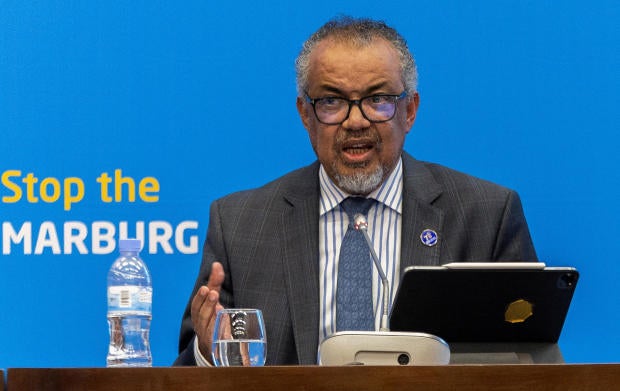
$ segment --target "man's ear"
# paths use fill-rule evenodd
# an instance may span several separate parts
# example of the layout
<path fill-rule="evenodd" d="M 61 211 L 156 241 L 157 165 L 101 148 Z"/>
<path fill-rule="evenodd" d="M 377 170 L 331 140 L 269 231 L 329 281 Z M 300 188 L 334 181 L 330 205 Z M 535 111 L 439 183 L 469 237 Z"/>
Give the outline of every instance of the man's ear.
<path fill-rule="evenodd" d="M 303 98 L 298 96 L 296 102 L 297 109 L 304 127 L 308 130 L 310 129 L 310 115 L 308 107 L 305 103 L 306 103 L 304 99 Z"/>
<path fill-rule="evenodd" d="M 408 129 L 411 129 L 415 121 L 416 116 L 418 107 L 419 107 L 420 99 L 419 95 L 416 91 L 408 100 L 407 103 L 407 116 L 406 118 Z"/>

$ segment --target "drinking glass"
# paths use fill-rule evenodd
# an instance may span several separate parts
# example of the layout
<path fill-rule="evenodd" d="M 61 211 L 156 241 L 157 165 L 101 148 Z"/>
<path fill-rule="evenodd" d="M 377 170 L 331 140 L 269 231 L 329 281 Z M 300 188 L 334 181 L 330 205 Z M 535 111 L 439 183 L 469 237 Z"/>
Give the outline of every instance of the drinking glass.
<path fill-rule="evenodd" d="M 216 366 L 264 366 L 266 355 L 266 340 L 264 323 L 261 310 L 256 309 L 224 309 L 217 312 L 213 337 L 212 354 L 213 361 Z"/>

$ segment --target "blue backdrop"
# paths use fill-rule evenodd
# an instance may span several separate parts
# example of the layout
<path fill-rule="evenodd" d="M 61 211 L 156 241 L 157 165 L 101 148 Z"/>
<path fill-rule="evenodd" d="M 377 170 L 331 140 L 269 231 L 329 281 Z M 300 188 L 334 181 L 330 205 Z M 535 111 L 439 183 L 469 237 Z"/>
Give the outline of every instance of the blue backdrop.
<path fill-rule="evenodd" d="M 17 367 L 104 366 L 108 340 L 106 316 L 106 274 L 117 253 L 116 239 L 124 233 L 146 239 L 144 254 L 154 280 L 153 354 L 155 366 L 169 365 L 175 358 L 180 319 L 198 269 L 211 200 L 233 191 L 257 186 L 315 159 L 296 111 L 293 63 L 303 40 L 329 18 L 340 13 L 384 19 L 407 38 L 419 65 L 421 107 L 405 148 L 420 159 L 435 161 L 516 189 L 520 193 L 539 257 L 550 265 L 575 266 L 583 273 L 560 342 L 567 362 L 620 361 L 618 266 L 620 176 L 618 172 L 619 38 L 620 3 L 612 0 L 576 1 L 408 1 L 385 3 L 374 1 L 253 2 L 161 1 L 35 1 L 0 0 L 0 220 L 2 231 L 0 266 L 0 368 Z"/>

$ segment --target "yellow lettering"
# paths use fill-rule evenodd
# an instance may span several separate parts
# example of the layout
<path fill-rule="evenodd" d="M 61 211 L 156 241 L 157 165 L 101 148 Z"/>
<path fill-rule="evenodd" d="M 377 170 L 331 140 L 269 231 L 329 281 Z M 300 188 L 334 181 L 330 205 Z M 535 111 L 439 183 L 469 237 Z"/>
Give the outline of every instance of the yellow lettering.
<path fill-rule="evenodd" d="M 27 185 L 26 190 L 26 197 L 29 203 L 36 203 L 38 202 L 38 198 L 34 195 L 34 184 L 38 183 L 38 178 L 34 177 L 33 173 L 28 173 L 24 179 L 21 181 Z"/>
<path fill-rule="evenodd" d="M 47 203 L 51 203 L 55 202 L 59 199 L 61 194 L 60 191 L 60 185 L 59 181 L 55 178 L 51 177 L 47 177 L 42 180 L 40 186 L 40 196 L 43 201 Z M 49 186 L 53 187 L 51 196 L 48 191 Z"/>
<path fill-rule="evenodd" d="M 123 184 L 126 184 L 128 188 L 128 202 L 135 202 L 135 181 L 130 177 L 122 177 L 122 169 L 116 169 L 114 175 L 114 189 L 115 194 L 114 198 L 116 202 L 121 202 L 123 198 L 122 195 L 122 188 Z"/>
<path fill-rule="evenodd" d="M 79 178 L 75 177 L 70 177 L 65 179 L 63 184 L 64 190 L 64 210 L 68 212 L 71 208 L 71 204 L 79 202 L 83 199 L 85 192 L 84 185 L 83 181 Z M 76 192 L 74 194 L 72 191 L 73 186 L 76 188 Z"/>
<path fill-rule="evenodd" d="M 108 186 L 112 181 L 112 180 L 107 173 L 108 172 L 103 172 L 97 179 L 96 177 L 96 182 L 100 183 L 100 188 L 101 200 L 104 202 L 109 203 L 113 201 L 112 197 L 109 194 L 109 190 Z"/>
<path fill-rule="evenodd" d="M 25 189 L 22 189 L 17 180 L 11 179 L 21 177 L 23 173 L 19 170 L 8 170 L 2 173 L 0 180 L 3 186 L 9 191 L 8 195 L 2 196 L 2 202 L 9 203 L 15 203 L 20 201 L 25 192 L 27 202 L 32 203 L 38 203 L 40 198 L 43 202 L 50 203 L 58 202 L 62 195 L 64 204 L 64 210 L 69 211 L 72 205 L 80 201 L 84 198 L 85 190 L 84 182 L 79 178 L 75 177 L 71 177 L 63 179 L 62 186 L 60 180 L 54 177 L 47 177 L 40 179 L 31 172 L 21 178 L 21 182 L 25 184 Z M 102 192 L 106 195 L 105 190 L 108 190 L 102 184 Z M 107 178 L 110 181 L 109 177 L 102 175 L 103 179 Z M 96 179 L 99 182 L 100 177 Z"/>
<path fill-rule="evenodd" d="M 140 181 L 139 186 L 139 194 L 142 201 L 147 202 L 158 202 L 159 198 L 158 193 L 160 189 L 159 183 L 157 179 L 153 177 L 145 177 Z M 149 193 L 155 193 L 152 195 Z"/>
<path fill-rule="evenodd" d="M 22 195 L 22 191 L 20 187 L 9 179 L 12 177 L 17 177 L 21 176 L 21 171 L 17 170 L 6 170 L 2 175 L 1 179 L 2 185 L 13 192 L 13 196 L 3 196 L 2 201 L 6 203 L 16 203 L 21 199 Z"/>

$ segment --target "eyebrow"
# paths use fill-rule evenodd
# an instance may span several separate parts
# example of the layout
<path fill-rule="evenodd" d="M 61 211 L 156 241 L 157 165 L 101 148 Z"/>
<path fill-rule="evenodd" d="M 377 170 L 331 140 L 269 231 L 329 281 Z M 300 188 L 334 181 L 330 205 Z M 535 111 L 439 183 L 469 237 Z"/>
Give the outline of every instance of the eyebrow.
<path fill-rule="evenodd" d="M 362 94 L 362 96 L 368 96 L 374 92 L 381 89 L 385 87 L 388 83 L 387 81 L 383 81 L 370 86 L 370 87 L 366 88 Z M 337 95 L 343 96 L 347 96 L 340 88 L 330 85 L 323 85 L 319 87 L 327 93 L 333 93 Z"/>

